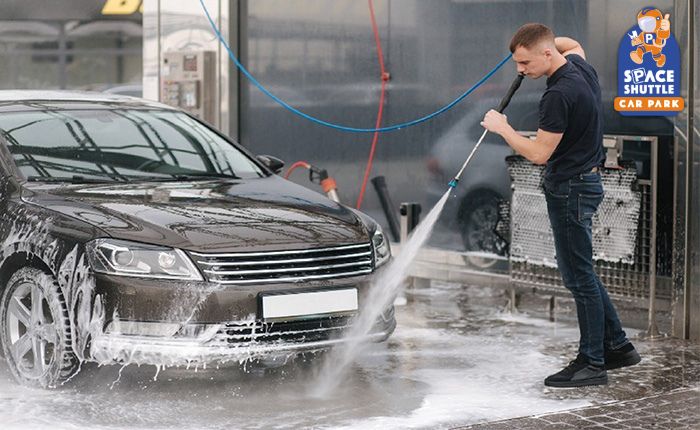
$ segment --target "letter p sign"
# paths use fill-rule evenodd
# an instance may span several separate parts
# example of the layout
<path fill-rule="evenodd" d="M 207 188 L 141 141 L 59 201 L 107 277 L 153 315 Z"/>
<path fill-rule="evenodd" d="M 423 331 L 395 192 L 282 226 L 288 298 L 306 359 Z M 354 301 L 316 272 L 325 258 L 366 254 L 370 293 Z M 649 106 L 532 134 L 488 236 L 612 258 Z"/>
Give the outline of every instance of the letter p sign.
<path fill-rule="evenodd" d="M 632 69 L 633 79 L 633 83 L 637 84 L 641 83 L 644 77 L 645 73 L 645 69 L 643 68 Z"/>

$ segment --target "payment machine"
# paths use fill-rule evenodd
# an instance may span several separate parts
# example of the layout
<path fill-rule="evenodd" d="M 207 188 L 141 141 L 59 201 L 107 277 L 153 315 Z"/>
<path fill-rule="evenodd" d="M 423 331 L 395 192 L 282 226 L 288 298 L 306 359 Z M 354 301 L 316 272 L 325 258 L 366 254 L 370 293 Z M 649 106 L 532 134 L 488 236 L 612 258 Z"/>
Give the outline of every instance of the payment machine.
<path fill-rule="evenodd" d="M 160 101 L 166 104 L 180 108 L 207 122 L 216 124 L 216 57 L 214 51 L 173 51 L 164 53 L 162 64 Z"/>

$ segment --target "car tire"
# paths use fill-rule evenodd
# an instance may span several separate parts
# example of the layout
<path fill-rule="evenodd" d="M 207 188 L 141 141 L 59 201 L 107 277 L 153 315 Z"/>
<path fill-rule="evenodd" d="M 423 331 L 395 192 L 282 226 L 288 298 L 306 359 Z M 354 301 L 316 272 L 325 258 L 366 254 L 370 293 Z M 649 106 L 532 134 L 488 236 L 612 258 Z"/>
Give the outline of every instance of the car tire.
<path fill-rule="evenodd" d="M 484 190 L 471 193 L 464 199 L 458 214 L 458 223 L 464 249 L 468 251 L 484 252 L 502 256 L 506 255 L 505 247 L 502 239 L 497 235 L 495 230 L 499 217 L 499 204 L 502 198 L 499 194 L 489 190 Z M 492 258 L 477 256 L 469 256 L 469 262 L 477 267 L 487 268 L 492 266 L 499 260 Z"/>
<path fill-rule="evenodd" d="M 0 340 L 10 370 L 17 381 L 23 385 L 41 388 L 54 388 L 70 379 L 77 372 L 79 362 L 71 347 L 70 323 L 66 304 L 55 278 L 43 271 L 33 267 L 23 267 L 13 274 L 6 285 L 0 303 Z"/>

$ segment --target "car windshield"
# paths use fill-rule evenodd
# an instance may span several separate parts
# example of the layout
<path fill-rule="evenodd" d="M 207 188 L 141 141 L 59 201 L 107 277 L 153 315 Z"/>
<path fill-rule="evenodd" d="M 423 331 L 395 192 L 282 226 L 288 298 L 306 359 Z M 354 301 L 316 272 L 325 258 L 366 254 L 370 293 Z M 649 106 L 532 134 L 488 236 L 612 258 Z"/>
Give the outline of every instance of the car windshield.
<path fill-rule="evenodd" d="M 187 115 L 177 111 L 114 107 L 87 109 L 82 105 L 80 109 L 59 109 L 53 108 L 5 112 L 0 113 L 0 133 L 22 174 L 30 180 L 45 181 L 124 181 L 146 179 L 229 177 L 234 178 L 258 178 L 266 175 L 248 156 L 204 125 Z"/>

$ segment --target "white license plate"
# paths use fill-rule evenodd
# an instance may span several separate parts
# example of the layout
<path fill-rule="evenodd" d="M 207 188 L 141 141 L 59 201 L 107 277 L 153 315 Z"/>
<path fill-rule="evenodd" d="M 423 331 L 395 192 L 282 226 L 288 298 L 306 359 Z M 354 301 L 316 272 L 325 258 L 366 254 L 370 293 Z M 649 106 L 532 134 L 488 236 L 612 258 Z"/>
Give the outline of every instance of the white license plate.
<path fill-rule="evenodd" d="M 358 299 L 357 288 L 296 293 L 284 294 L 262 295 L 262 315 L 264 319 L 268 319 L 288 317 L 295 317 L 325 314 L 351 312 L 358 310 Z"/>

